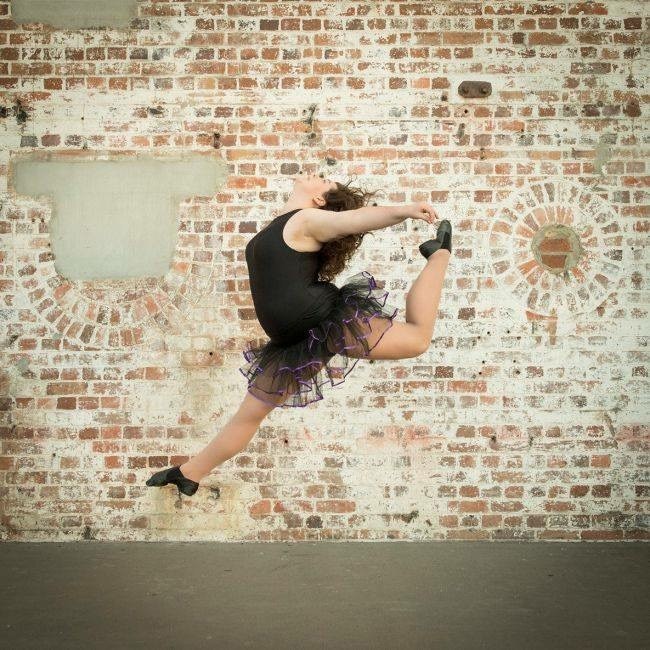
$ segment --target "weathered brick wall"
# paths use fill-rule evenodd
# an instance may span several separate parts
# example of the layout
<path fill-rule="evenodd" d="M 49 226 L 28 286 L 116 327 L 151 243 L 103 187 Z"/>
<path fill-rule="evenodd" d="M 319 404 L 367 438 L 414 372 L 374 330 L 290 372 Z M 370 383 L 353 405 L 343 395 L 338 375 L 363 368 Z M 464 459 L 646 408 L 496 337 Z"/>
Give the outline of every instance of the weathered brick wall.
<path fill-rule="evenodd" d="M 3 322 L 0 385 L 0 522 L 5 540 L 162 539 L 222 540 L 433 539 L 635 540 L 648 538 L 648 454 L 647 147 L 647 73 L 642 58 L 648 26 L 639 2 L 496 2 L 140 2 L 130 29 L 73 29 L 12 21 L 10 3 L 0 1 L 1 171 L 0 316 Z M 386 190 L 379 204 L 430 201 L 454 226 L 454 246 L 432 344 L 426 355 L 400 361 L 359 362 L 344 383 L 305 409 L 275 409 L 246 450 L 215 470 L 198 493 L 178 506 L 174 488 L 150 489 L 143 484 L 152 472 L 196 453 L 217 431 L 243 399 L 242 350 L 247 340 L 262 335 L 249 296 L 243 246 L 281 207 L 291 178 L 305 167 L 328 169 L 335 179 Z M 179 244 L 173 266 L 164 278 L 121 282 L 71 282 L 57 274 L 48 236 L 49 203 L 12 193 L 10 163 L 15 153 L 86 155 L 95 149 L 125 156 L 174 150 L 211 152 L 227 164 L 229 176 L 213 197 L 196 197 L 179 207 Z M 366 238 L 348 273 L 368 269 L 390 292 L 389 301 L 399 307 L 423 263 L 416 246 L 429 235 L 413 221 Z M 458 89 L 466 80 L 491 84 L 489 92 L 468 99 Z"/>

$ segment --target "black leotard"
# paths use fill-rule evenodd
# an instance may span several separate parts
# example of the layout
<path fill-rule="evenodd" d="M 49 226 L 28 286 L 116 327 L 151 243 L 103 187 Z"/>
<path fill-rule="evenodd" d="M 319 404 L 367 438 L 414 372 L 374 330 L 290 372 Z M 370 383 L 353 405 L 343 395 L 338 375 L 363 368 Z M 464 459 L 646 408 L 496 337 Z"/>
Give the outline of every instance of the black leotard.
<path fill-rule="evenodd" d="M 272 342 L 281 345 L 289 345 L 306 336 L 309 329 L 328 316 L 335 303 L 339 292 L 337 285 L 317 280 L 319 264 L 318 251 L 308 252 L 296 251 L 286 244 L 282 236 L 283 229 L 289 218 L 300 209 L 296 209 L 277 217 L 247 243 L 245 251 L 249 274 L 251 292 L 257 318 Z"/>

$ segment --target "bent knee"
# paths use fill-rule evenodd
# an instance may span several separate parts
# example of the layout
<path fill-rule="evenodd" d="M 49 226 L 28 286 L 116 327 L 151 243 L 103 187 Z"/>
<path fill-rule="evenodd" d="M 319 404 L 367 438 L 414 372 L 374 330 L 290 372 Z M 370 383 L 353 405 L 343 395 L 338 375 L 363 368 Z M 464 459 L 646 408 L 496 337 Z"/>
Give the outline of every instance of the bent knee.
<path fill-rule="evenodd" d="M 410 323 L 394 322 L 392 326 L 380 335 L 378 340 L 370 341 L 371 347 L 369 358 L 374 359 L 400 359 L 417 357 L 424 353 L 430 346 L 430 332 L 422 329 L 417 325 Z"/>
<path fill-rule="evenodd" d="M 428 335 L 426 338 L 418 342 L 415 349 L 416 350 L 414 356 L 416 357 L 426 353 L 430 346 L 431 341 Z"/>
<path fill-rule="evenodd" d="M 408 343 L 407 347 L 409 348 L 411 352 L 408 356 L 413 357 L 417 357 L 425 353 L 429 349 L 431 341 L 431 336 L 432 332 L 427 328 L 417 325 L 408 323 L 405 325 L 409 328 L 408 332 L 409 336 L 407 337 Z"/>

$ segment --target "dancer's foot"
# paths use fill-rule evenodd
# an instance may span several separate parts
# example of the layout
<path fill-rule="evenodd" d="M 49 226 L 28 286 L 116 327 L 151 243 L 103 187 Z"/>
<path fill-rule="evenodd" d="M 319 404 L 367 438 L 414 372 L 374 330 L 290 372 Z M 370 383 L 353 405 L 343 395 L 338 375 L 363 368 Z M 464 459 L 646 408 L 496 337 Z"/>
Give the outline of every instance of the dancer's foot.
<path fill-rule="evenodd" d="M 420 245 L 419 249 L 422 255 L 427 259 L 434 253 L 439 250 L 444 249 L 451 253 L 451 240 L 452 230 L 451 223 L 446 219 L 442 220 L 438 228 L 437 234 L 435 239 L 428 240 Z"/>
<path fill-rule="evenodd" d="M 191 497 L 198 489 L 199 483 L 184 476 L 180 470 L 179 466 L 174 466 L 155 473 L 146 481 L 146 486 L 164 486 L 170 483 L 176 485 L 179 493 L 179 498 L 181 492 Z"/>

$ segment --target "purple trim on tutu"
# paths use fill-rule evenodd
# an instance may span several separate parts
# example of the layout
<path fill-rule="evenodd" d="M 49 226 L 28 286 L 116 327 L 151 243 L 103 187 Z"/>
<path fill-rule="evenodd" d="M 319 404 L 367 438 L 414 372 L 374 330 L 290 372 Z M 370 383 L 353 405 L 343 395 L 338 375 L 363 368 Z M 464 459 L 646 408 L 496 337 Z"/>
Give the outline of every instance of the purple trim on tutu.
<path fill-rule="evenodd" d="M 367 270 L 348 278 L 339 290 L 339 300 L 332 309 L 329 316 L 318 325 L 305 332 L 305 337 L 297 342 L 286 346 L 279 346 L 269 340 L 264 345 L 256 345 L 251 341 L 243 354 L 248 364 L 238 369 L 248 380 L 248 392 L 262 401 L 277 407 L 303 407 L 310 403 L 323 399 L 321 388 L 328 383 L 332 386 L 341 385 L 361 357 L 349 357 L 345 351 L 362 346 L 365 356 L 379 343 L 386 331 L 391 327 L 399 309 L 386 304 L 388 291 L 380 295 L 374 278 Z M 366 341 L 373 331 L 372 319 L 378 319 L 380 335 L 372 347 Z M 344 365 L 329 363 L 337 354 L 344 361 Z M 352 365 L 347 364 L 349 359 L 353 360 Z M 277 396 L 277 401 L 272 400 L 272 396 Z"/>
<path fill-rule="evenodd" d="M 309 329 L 310 338 L 308 348 L 311 353 L 314 341 L 323 342 L 327 341 L 327 336 L 331 327 L 336 324 L 340 327 L 340 324 L 330 321 L 327 325 L 324 339 L 319 339 L 314 333 L 314 328 Z M 365 298 L 370 297 L 372 291 L 376 289 L 377 285 L 373 276 L 365 270 L 359 274 L 369 278 L 369 288 Z M 346 319 L 344 318 L 342 322 L 347 324 L 358 318 L 361 310 L 359 306 L 357 306 L 354 316 Z M 361 317 L 367 324 L 373 317 L 384 313 L 380 310 L 375 313 L 368 318 L 365 315 Z M 344 303 L 348 304 L 351 298 L 359 298 L 354 294 L 344 297 Z M 383 301 L 379 304 L 383 307 L 389 294 L 387 290 L 382 297 Z M 343 347 L 343 350 L 357 347 L 354 345 Z M 398 310 L 396 308 L 392 317 L 394 318 Z M 367 334 L 366 336 L 362 338 L 367 338 Z"/>

